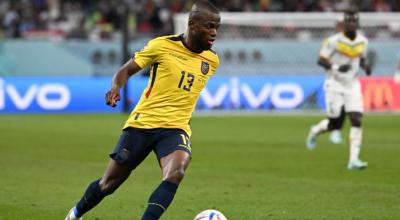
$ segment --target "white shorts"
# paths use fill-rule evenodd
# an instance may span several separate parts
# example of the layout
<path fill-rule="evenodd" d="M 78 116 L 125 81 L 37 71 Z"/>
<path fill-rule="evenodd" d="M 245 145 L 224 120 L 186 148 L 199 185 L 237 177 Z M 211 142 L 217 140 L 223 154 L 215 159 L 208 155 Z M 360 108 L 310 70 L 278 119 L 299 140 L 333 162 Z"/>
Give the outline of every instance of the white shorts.
<path fill-rule="evenodd" d="M 358 112 L 363 113 L 363 98 L 361 90 L 361 86 L 358 81 L 351 86 L 352 87 L 339 89 L 337 88 L 325 88 L 325 96 L 326 110 L 328 117 L 332 118 L 336 118 L 340 116 L 341 108 L 344 107 L 345 112 Z"/>

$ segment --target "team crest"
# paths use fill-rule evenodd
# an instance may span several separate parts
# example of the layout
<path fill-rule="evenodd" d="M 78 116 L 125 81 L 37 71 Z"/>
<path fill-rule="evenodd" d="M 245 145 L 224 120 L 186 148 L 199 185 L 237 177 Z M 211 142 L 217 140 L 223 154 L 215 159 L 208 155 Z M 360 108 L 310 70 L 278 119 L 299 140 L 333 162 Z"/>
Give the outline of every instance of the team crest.
<path fill-rule="evenodd" d="M 202 60 L 201 67 L 201 71 L 203 75 L 206 75 L 209 71 L 209 64 L 207 62 L 203 61 Z"/>

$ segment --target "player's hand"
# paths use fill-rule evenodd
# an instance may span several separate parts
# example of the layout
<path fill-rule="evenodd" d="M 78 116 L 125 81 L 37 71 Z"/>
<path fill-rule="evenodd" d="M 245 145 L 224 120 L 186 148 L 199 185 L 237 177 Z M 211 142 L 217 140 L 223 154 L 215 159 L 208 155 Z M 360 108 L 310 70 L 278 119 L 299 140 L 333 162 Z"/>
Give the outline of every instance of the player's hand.
<path fill-rule="evenodd" d="M 365 75 L 366 73 L 368 77 L 369 76 L 373 73 L 372 72 L 371 68 L 365 68 Z"/>
<path fill-rule="evenodd" d="M 119 89 L 111 88 L 113 89 L 111 89 L 106 93 L 105 98 L 106 104 L 112 107 L 118 106 L 116 104 L 120 99 L 120 93 Z"/>
<path fill-rule="evenodd" d="M 339 72 L 343 72 L 344 73 L 351 69 L 351 65 L 347 64 L 343 65 L 341 65 L 338 69 Z"/>
<path fill-rule="evenodd" d="M 366 66 L 364 69 L 365 72 L 367 76 L 370 76 L 372 74 L 372 70 L 370 66 Z"/>

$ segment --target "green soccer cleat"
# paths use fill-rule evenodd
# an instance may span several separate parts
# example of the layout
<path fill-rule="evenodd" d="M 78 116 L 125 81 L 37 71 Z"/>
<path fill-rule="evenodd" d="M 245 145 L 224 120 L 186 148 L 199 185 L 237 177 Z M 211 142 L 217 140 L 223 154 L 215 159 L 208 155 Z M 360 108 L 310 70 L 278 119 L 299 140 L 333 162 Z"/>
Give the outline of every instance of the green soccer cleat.
<path fill-rule="evenodd" d="M 349 170 L 362 170 L 367 168 L 368 167 L 368 163 L 366 162 L 364 162 L 360 160 L 356 160 L 356 161 L 349 162 L 347 168 Z"/>
<path fill-rule="evenodd" d="M 307 137 L 306 142 L 306 147 L 310 150 L 311 150 L 315 149 L 316 145 L 316 137 L 313 132 L 313 126 L 312 126 Z"/>

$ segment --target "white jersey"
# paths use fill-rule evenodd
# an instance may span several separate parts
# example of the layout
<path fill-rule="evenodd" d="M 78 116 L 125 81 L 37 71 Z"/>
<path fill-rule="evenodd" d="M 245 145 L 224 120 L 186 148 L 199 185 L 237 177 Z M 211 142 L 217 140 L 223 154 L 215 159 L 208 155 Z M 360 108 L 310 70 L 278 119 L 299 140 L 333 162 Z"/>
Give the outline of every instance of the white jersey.
<path fill-rule="evenodd" d="M 330 37 L 324 41 L 323 46 L 320 52 L 320 56 L 330 61 L 332 65 L 336 65 L 340 66 L 343 65 L 348 64 L 352 67 L 346 72 L 340 72 L 336 70 L 331 69 L 327 71 L 327 79 L 325 83 L 325 90 L 327 86 L 331 89 L 338 90 L 346 89 L 350 88 L 354 86 L 354 84 L 358 84 L 357 74 L 360 68 L 360 62 L 361 58 L 366 56 L 367 51 L 368 41 L 361 33 L 357 32 L 356 39 L 352 40 L 345 36 L 344 33 L 338 33 Z"/>

